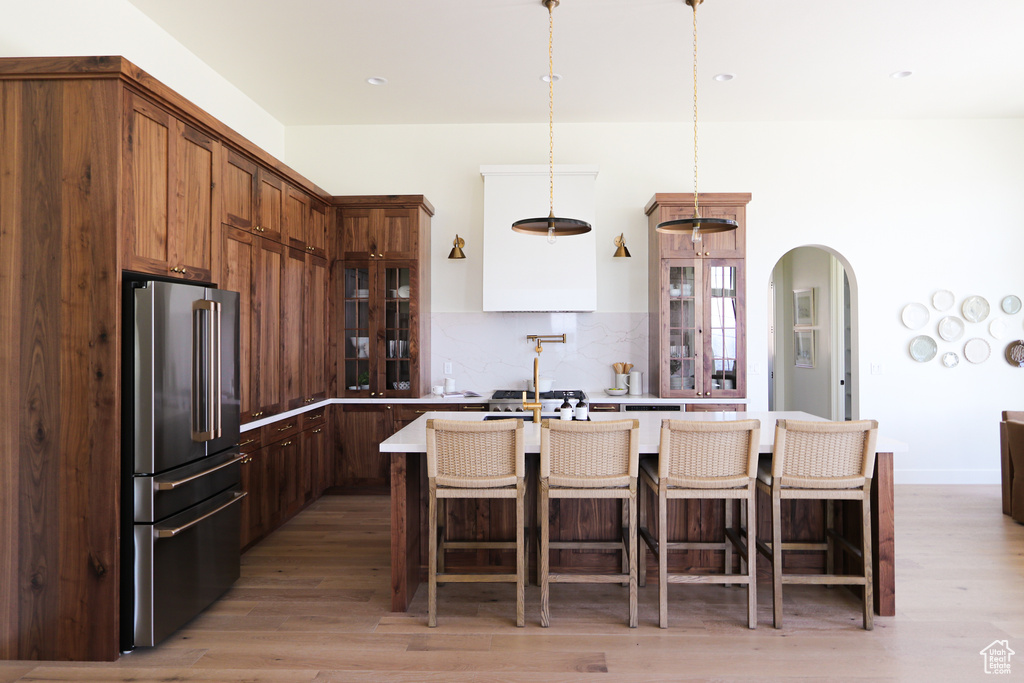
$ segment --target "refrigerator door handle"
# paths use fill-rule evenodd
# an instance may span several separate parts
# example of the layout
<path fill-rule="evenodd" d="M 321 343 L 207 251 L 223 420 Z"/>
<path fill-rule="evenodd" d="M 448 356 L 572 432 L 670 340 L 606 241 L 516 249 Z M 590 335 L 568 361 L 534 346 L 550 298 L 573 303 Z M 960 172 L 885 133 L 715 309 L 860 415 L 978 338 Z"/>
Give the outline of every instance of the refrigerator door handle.
<path fill-rule="evenodd" d="M 171 538 L 183 532 L 201 522 L 215 515 L 244 498 L 249 493 L 236 491 L 231 493 L 231 498 L 225 503 L 193 520 L 179 527 L 169 528 L 157 525 L 153 526 L 153 536 L 156 538 Z"/>
<path fill-rule="evenodd" d="M 246 457 L 243 453 L 216 466 L 193 475 L 172 481 L 161 480 L 159 477 L 153 477 L 153 491 L 160 491 L 173 490 L 183 485 L 196 480 L 241 461 Z"/>
<path fill-rule="evenodd" d="M 193 337 L 192 439 L 198 442 L 214 440 L 222 435 L 221 419 L 220 374 L 220 303 L 212 300 L 195 300 L 192 305 L 193 317 L 192 333 Z"/>

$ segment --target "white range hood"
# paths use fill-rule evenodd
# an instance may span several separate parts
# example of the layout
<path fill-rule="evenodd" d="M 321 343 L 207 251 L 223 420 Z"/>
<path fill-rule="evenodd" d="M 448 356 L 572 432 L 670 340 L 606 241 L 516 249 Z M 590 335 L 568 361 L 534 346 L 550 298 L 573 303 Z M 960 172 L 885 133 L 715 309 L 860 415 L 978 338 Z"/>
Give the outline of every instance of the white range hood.
<path fill-rule="evenodd" d="M 545 165 L 487 165 L 479 167 L 484 180 L 483 305 L 483 311 L 594 311 L 597 307 L 596 280 L 596 229 L 582 235 L 559 237 L 555 244 L 549 244 L 545 238 L 511 231 L 512 222 L 526 218 L 545 217 L 549 214 L 549 167 Z M 594 165 L 555 165 L 554 170 L 554 208 L 556 216 L 582 220 L 594 225 L 595 189 L 598 167 Z"/>

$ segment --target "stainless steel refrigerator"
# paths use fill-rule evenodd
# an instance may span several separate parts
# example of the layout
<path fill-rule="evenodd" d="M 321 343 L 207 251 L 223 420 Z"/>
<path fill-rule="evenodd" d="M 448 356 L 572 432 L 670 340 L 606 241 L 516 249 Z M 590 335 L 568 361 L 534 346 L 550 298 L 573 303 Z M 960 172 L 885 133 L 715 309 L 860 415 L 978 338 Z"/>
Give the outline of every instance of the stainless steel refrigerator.
<path fill-rule="evenodd" d="M 158 644 L 221 596 L 238 578 L 240 570 L 240 502 L 242 498 L 239 442 L 239 294 L 233 292 L 184 283 L 134 279 L 126 274 L 123 294 L 122 483 L 121 538 L 121 650 Z"/>

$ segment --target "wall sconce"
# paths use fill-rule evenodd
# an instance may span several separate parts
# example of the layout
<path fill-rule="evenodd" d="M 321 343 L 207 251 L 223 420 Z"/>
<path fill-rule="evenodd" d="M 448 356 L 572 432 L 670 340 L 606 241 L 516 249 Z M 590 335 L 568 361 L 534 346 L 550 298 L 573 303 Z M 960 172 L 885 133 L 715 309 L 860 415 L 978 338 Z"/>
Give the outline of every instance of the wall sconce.
<path fill-rule="evenodd" d="M 453 248 L 448 255 L 448 259 L 458 260 L 459 259 L 465 259 L 466 257 L 462 249 L 465 245 L 464 240 L 457 235 L 456 236 L 453 242 Z"/>
<path fill-rule="evenodd" d="M 614 257 L 623 257 L 628 258 L 632 256 L 630 254 L 624 243 L 624 238 L 621 232 L 620 235 L 614 239 L 614 243 L 617 248 L 614 254 Z"/>

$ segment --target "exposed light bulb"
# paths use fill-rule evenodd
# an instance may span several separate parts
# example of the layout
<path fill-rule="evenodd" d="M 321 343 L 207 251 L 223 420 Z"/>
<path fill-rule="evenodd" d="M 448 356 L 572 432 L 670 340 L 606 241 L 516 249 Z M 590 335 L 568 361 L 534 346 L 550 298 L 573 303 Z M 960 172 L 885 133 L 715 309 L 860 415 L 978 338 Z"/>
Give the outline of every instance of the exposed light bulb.
<path fill-rule="evenodd" d="M 699 230 L 699 224 L 695 223 L 691 235 L 691 241 L 695 243 L 701 241 L 701 236 Z"/>
<path fill-rule="evenodd" d="M 548 244 L 555 244 L 557 239 L 555 231 L 554 224 L 553 223 L 549 223 L 547 235 L 547 240 Z"/>

